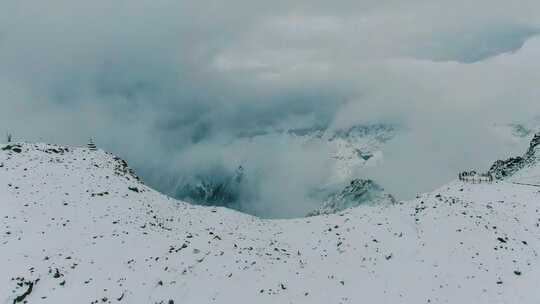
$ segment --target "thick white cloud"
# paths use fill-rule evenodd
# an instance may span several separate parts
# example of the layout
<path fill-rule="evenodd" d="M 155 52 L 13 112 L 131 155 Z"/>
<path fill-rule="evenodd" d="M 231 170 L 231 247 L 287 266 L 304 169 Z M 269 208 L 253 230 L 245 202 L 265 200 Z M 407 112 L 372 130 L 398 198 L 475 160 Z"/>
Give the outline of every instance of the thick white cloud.
<path fill-rule="evenodd" d="M 279 214 L 287 205 L 297 212 L 310 202 L 301 200 L 302 192 L 285 187 L 287 182 L 301 185 L 293 189 L 306 189 L 319 182 L 316 173 L 324 171 L 323 151 L 306 151 L 298 147 L 288 147 L 278 139 L 246 142 L 238 135 L 266 130 L 324 125 L 340 129 L 357 123 L 386 121 L 403 123 L 411 132 L 390 146 L 387 166 L 371 173 L 395 191 L 404 193 L 425 190 L 452 177 L 455 171 L 467 166 L 486 166 L 491 159 L 512 151 L 488 134 L 490 125 L 496 122 L 520 121 L 539 113 L 540 47 L 540 2 L 529 0 L 515 2 L 498 0 L 458 1 L 313 1 L 181 1 L 159 0 L 111 1 L 33 1 L 5 0 L 0 5 L 0 130 L 11 130 L 17 138 L 81 144 L 93 135 L 104 146 L 128 157 L 156 184 L 163 180 L 162 173 L 188 175 L 206 162 L 238 163 L 238 154 L 256 164 L 254 170 L 265 170 L 264 178 L 258 186 L 266 204 L 273 198 L 276 207 L 267 213 Z M 411 170 L 422 172 L 416 183 L 404 185 L 402 172 Z M 274 187 L 288 188 L 290 198 L 273 196 Z M 171 170 L 170 162 L 179 164 Z"/>

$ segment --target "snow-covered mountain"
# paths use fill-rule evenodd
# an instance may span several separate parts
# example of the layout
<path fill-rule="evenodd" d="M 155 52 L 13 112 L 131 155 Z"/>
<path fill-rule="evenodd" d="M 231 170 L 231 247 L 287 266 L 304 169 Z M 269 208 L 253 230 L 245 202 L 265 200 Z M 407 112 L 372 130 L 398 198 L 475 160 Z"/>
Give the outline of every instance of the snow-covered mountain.
<path fill-rule="evenodd" d="M 385 192 L 383 188 L 372 180 L 360 179 L 354 179 L 340 192 L 329 195 L 324 202 L 321 207 L 309 213 L 308 216 L 312 216 L 324 214 L 335 214 L 347 209 L 355 207 L 364 204 L 393 204 L 397 202 L 393 196 Z"/>
<path fill-rule="evenodd" d="M 536 165 L 540 160 L 540 133 L 536 133 L 530 143 L 529 147 L 523 156 L 512 157 L 506 160 L 499 160 L 494 163 L 488 172 L 498 179 L 506 179 L 514 177 L 514 176 L 519 173 L 525 169 L 530 170 L 535 170 Z"/>
<path fill-rule="evenodd" d="M 365 125 L 357 125 L 344 129 L 333 129 L 326 127 L 316 127 L 300 129 L 276 130 L 244 134 L 240 135 L 254 139 L 279 134 L 288 138 L 289 142 L 296 142 L 301 145 L 311 145 L 328 152 L 328 160 L 331 165 L 330 171 L 324 184 L 318 185 L 316 189 L 305 189 L 312 192 L 317 191 L 332 192 L 324 196 L 337 195 L 347 187 L 351 181 L 358 179 L 362 168 L 378 166 L 383 160 L 382 146 L 397 135 L 400 129 L 398 126 L 389 124 L 367 124 Z M 244 200 L 252 200 L 257 198 L 242 192 L 250 187 L 244 184 L 248 177 L 240 165 L 236 170 L 226 170 L 222 168 L 209 172 L 195 173 L 191 176 L 182 176 L 174 183 L 174 187 L 170 194 L 176 198 L 197 204 L 209 206 L 222 206 L 243 211 Z M 320 204 L 328 204 L 322 198 Z M 246 163 L 246 166 L 258 165 Z"/>
<path fill-rule="evenodd" d="M 175 197 L 189 202 L 195 204 L 213 206 L 222 206 L 234 209 L 240 209 L 240 196 L 241 192 L 240 188 L 244 177 L 244 170 L 242 166 L 239 166 L 234 173 L 226 174 L 222 174 L 210 176 L 195 176 L 179 182 L 174 195 Z"/>
<path fill-rule="evenodd" d="M 540 295 L 537 285 L 540 280 L 540 188 L 503 181 L 490 184 L 469 184 L 455 181 L 412 201 L 393 204 L 366 204 L 334 214 L 287 220 L 264 220 L 220 207 L 194 206 L 162 195 L 139 182 L 123 161 L 100 150 L 39 144 L 19 144 L 0 150 L 0 303 L 236 303 L 539 303 Z"/>
<path fill-rule="evenodd" d="M 320 144 L 328 146 L 330 152 L 328 156 L 334 160 L 333 167 L 329 180 L 330 183 L 347 183 L 356 178 L 359 171 L 366 166 L 376 166 L 382 162 L 384 158 L 382 150 L 385 143 L 397 136 L 400 131 L 400 127 L 392 124 L 377 123 L 373 124 L 355 125 L 349 128 L 343 129 L 321 128 L 302 129 L 288 130 L 286 133 L 305 142 L 316 142 Z"/>

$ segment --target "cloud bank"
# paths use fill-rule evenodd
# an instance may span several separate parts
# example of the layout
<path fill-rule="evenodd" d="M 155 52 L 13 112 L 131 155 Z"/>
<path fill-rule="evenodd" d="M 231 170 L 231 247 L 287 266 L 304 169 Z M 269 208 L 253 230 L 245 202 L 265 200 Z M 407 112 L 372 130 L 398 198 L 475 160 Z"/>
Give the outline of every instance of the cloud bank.
<path fill-rule="evenodd" d="M 256 199 L 246 210 L 256 214 L 279 217 L 300 215 L 317 203 L 305 195 L 307 190 L 323 182 L 327 165 L 324 148 L 296 145 L 279 136 L 260 137 L 246 136 L 276 130 L 321 126 L 337 129 L 363 123 L 390 122 L 405 125 L 408 131 L 385 147 L 386 160 L 383 167 L 365 173 L 404 198 L 428 190 L 452 178 L 457 170 L 469 167 L 485 167 L 495 158 L 504 156 L 520 148 L 503 144 L 490 127 L 494 123 L 520 121 L 540 112 L 540 3 L 527 0 L 516 3 L 505 1 L 370 1 L 273 1 L 265 4 L 244 0 L 220 1 L 173 1 L 163 0 L 107 1 L 24 1 L 6 0 L 0 6 L 0 130 L 11 130 L 19 139 L 81 144 L 94 136 L 100 145 L 127 158 L 149 183 L 167 192 L 178 178 L 221 166 L 231 170 L 242 163 L 255 179 L 247 186 Z"/>

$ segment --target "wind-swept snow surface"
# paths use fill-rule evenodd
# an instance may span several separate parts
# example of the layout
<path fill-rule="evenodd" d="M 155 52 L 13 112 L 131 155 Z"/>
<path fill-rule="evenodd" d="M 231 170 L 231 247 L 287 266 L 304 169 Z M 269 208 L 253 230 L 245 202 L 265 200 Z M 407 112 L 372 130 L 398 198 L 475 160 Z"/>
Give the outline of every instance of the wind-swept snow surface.
<path fill-rule="evenodd" d="M 391 205 L 363 205 L 337 214 L 291 220 L 263 220 L 221 208 L 194 206 L 165 197 L 140 183 L 124 162 L 102 151 L 38 144 L 22 144 L 0 150 L 0 303 L 198 303 L 539 303 L 540 188 L 504 182 L 489 184 L 466 184 L 454 182 L 413 201 Z"/>

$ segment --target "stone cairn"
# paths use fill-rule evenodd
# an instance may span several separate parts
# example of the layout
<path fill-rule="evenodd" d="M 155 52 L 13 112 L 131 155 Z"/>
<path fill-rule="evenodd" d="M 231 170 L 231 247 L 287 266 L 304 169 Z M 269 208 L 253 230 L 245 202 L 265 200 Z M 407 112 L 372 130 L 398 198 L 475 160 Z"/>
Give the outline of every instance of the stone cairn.
<path fill-rule="evenodd" d="M 91 151 L 97 151 L 97 147 L 94 142 L 93 139 L 90 139 L 87 145 L 87 148 Z"/>

